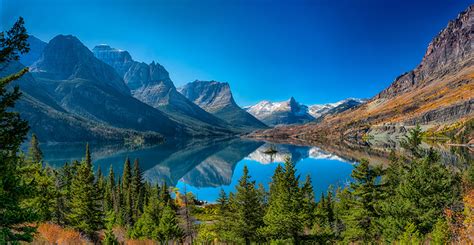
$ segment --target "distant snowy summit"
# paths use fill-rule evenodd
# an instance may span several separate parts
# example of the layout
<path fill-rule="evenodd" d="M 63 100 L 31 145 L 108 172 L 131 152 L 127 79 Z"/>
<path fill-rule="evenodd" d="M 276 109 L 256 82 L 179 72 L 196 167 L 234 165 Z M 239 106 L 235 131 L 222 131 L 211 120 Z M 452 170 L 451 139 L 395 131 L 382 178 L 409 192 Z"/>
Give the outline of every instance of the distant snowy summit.
<path fill-rule="evenodd" d="M 336 114 L 357 106 L 365 102 L 364 99 L 349 98 L 338 102 L 325 104 L 318 104 L 309 106 L 299 103 L 292 96 L 289 100 L 278 102 L 262 101 L 254 105 L 245 108 L 247 111 L 258 119 L 270 126 L 293 124 L 301 124 L 314 121 L 318 121 L 328 115 Z"/>

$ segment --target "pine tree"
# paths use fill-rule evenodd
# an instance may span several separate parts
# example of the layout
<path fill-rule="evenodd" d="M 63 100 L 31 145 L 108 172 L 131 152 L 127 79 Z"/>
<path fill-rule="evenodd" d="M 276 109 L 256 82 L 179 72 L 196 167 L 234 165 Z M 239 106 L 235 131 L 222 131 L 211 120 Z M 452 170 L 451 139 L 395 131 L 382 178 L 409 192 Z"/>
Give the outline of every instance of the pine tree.
<path fill-rule="evenodd" d="M 119 243 L 113 231 L 113 228 L 115 224 L 115 216 L 112 210 L 111 210 L 107 212 L 105 218 L 105 227 L 106 229 L 104 233 L 104 238 L 102 242 L 102 244 L 107 245 L 118 245 Z"/>
<path fill-rule="evenodd" d="M 307 176 L 303 185 L 301 189 L 302 201 L 302 218 L 305 226 L 308 227 L 312 227 L 312 225 L 314 221 L 314 213 L 316 205 L 315 202 L 315 198 L 312 184 L 310 175 L 307 175 Z"/>
<path fill-rule="evenodd" d="M 176 240 L 180 239 L 183 235 L 183 231 L 182 230 L 179 226 L 175 211 L 168 205 L 167 204 L 163 210 L 160 220 L 158 228 L 159 232 L 159 236 L 162 244 L 167 244 L 170 242 L 168 241 Z"/>
<path fill-rule="evenodd" d="M 32 189 L 29 183 L 23 181 L 19 175 L 18 170 L 20 166 L 19 159 L 17 155 L 21 144 L 25 139 L 28 130 L 28 126 L 27 122 L 21 119 L 19 114 L 10 110 L 21 95 L 18 86 L 14 86 L 13 90 L 8 91 L 7 86 L 28 72 L 28 67 L 22 70 L 5 78 L 0 78 L 0 158 L 2 162 L 0 168 L 0 243 L 14 243 L 17 241 L 31 241 L 36 227 L 27 224 L 35 221 L 37 217 L 33 211 L 29 208 L 22 207 L 20 203 L 31 194 Z M 28 35 L 24 26 L 24 20 L 20 17 L 10 30 L 6 32 L 0 32 L 0 69 L 4 69 L 10 61 L 19 59 L 18 53 L 28 53 L 29 47 L 27 41 Z"/>
<path fill-rule="evenodd" d="M 105 192 L 104 194 L 105 210 L 107 211 L 114 210 L 115 194 L 115 173 L 114 173 L 112 165 L 111 164 L 110 168 L 107 181 L 106 182 Z"/>
<path fill-rule="evenodd" d="M 95 177 L 93 171 L 92 162 L 90 158 L 90 154 L 88 144 L 86 147 L 86 158 L 78 167 L 77 172 L 72 181 L 71 189 L 72 193 L 70 204 L 71 208 L 70 213 L 68 216 L 69 221 L 73 227 L 85 233 L 90 239 L 96 239 L 96 232 L 102 225 L 102 221 L 103 215 L 100 206 L 100 196 L 97 190 L 97 187 L 95 183 Z"/>
<path fill-rule="evenodd" d="M 133 173 L 131 183 L 131 191 L 133 207 L 133 220 L 136 221 L 143 211 L 143 205 L 144 195 L 143 184 L 144 186 L 143 179 L 143 175 L 140 168 L 138 159 L 135 159 L 133 167 Z"/>
<path fill-rule="evenodd" d="M 28 152 L 29 160 L 33 163 L 40 163 L 42 162 L 43 154 L 39 147 L 39 142 L 37 137 L 36 134 L 33 133 L 31 138 L 30 145 Z"/>
<path fill-rule="evenodd" d="M 246 244 L 250 244 L 250 242 L 258 239 L 256 230 L 263 226 L 263 217 L 264 211 L 255 185 L 255 181 L 251 181 L 251 177 L 248 170 L 247 166 L 244 166 L 243 175 L 240 179 L 238 184 L 236 187 L 236 192 L 234 200 L 235 213 L 235 217 L 233 229 L 237 235 L 244 240 Z"/>
<path fill-rule="evenodd" d="M 275 171 L 270 187 L 270 194 L 268 208 L 264 218 L 265 226 L 264 233 L 275 239 L 293 239 L 293 243 L 298 243 L 300 234 L 303 230 L 302 200 L 302 192 L 299 186 L 299 176 L 296 176 L 294 164 L 288 159 L 285 160 L 285 168 L 278 167 Z"/>
<path fill-rule="evenodd" d="M 378 217 L 376 210 L 376 205 L 381 199 L 381 188 L 377 180 L 380 176 L 380 170 L 370 166 L 368 161 L 362 159 L 359 164 L 354 169 L 351 175 L 354 181 L 351 185 L 351 199 L 349 203 L 349 207 L 348 214 L 343 217 L 343 221 L 346 227 L 346 229 L 343 234 L 346 241 L 373 241 L 377 238 L 376 221 Z"/>
<path fill-rule="evenodd" d="M 123 170 L 122 179 L 121 196 L 123 204 L 123 205 L 120 206 L 123 217 L 123 221 L 125 225 L 133 225 L 132 201 L 131 186 L 131 180 L 132 176 L 130 162 L 129 158 L 127 157 L 125 161 Z"/>
<path fill-rule="evenodd" d="M 129 232 L 129 237 L 133 239 L 151 239 L 158 240 L 160 236 L 159 229 L 160 219 L 162 212 L 162 207 L 157 195 L 151 195 L 149 200 L 147 204 L 144 209 L 144 213 L 140 217 Z"/>
<path fill-rule="evenodd" d="M 219 207 L 219 212 L 222 214 L 226 211 L 228 202 L 228 199 L 226 194 L 224 190 L 224 189 L 221 188 L 220 190 L 218 199 L 216 201 Z"/>

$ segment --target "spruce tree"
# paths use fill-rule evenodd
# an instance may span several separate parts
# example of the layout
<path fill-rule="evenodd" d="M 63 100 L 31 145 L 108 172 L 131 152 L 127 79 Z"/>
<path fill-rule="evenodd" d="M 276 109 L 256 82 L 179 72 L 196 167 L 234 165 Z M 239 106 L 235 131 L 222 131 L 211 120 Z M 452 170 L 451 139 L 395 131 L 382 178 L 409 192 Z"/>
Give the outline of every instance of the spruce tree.
<path fill-rule="evenodd" d="M 96 239 L 96 232 L 102 225 L 103 212 L 101 212 L 100 201 L 100 196 L 95 183 L 95 179 L 88 144 L 86 147 L 86 158 L 78 167 L 77 172 L 73 179 L 71 189 L 72 193 L 70 204 L 71 208 L 70 213 L 68 216 L 69 221 L 73 227 L 86 234 L 91 239 Z"/>
<path fill-rule="evenodd" d="M 28 67 L 18 72 L 9 76 L 0 79 L 0 157 L 1 161 L 0 168 L 0 243 L 14 243 L 18 241 L 31 241 L 36 228 L 30 224 L 37 219 L 36 214 L 29 208 L 21 206 L 21 202 L 31 194 L 32 189 L 29 183 L 22 180 L 18 172 L 20 166 L 19 159 L 17 154 L 21 144 L 24 141 L 29 128 L 27 122 L 21 119 L 18 113 L 10 111 L 21 95 L 18 85 L 11 90 L 8 90 L 7 86 L 28 72 Z M 0 69 L 4 69 L 10 62 L 19 58 L 19 53 L 25 53 L 29 51 L 29 44 L 27 43 L 28 35 L 24 26 L 24 20 L 20 17 L 10 30 L 6 32 L 0 32 Z"/>
<path fill-rule="evenodd" d="M 167 205 L 163 209 L 158 228 L 159 232 L 159 236 L 162 244 L 168 244 L 170 241 L 175 240 L 180 240 L 183 235 L 183 231 L 179 226 L 175 211 L 174 210 L 171 206 Z"/>
<path fill-rule="evenodd" d="M 115 195 L 115 173 L 114 173 L 112 165 L 111 164 L 106 184 L 104 196 L 105 208 L 106 211 L 109 211 L 114 209 Z"/>
<path fill-rule="evenodd" d="M 228 200 L 228 199 L 226 194 L 224 190 L 224 189 L 221 188 L 220 190 L 218 199 L 216 201 L 219 207 L 219 211 L 222 215 L 227 208 Z"/>
<path fill-rule="evenodd" d="M 266 225 L 265 229 L 263 230 L 266 235 L 275 239 L 293 239 L 293 243 L 298 243 L 300 234 L 303 230 L 302 199 L 302 192 L 299 186 L 299 176 L 296 175 L 294 164 L 288 159 L 286 159 L 284 169 L 278 166 L 275 172 L 270 187 L 270 192 L 268 208 L 264 217 L 264 221 Z"/>
<path fill-rule="evenodd" d="M 354 180 L 350 187 L 351 189 L 351 196 L 348 213 L 343 217 L 343 221 L 346 228 L 343 235 L 344 235 L 346 241 L 362 241 L 366 242 L 376 240 L 378 234 L 376 222 L 378 217 L 376 210 L 376 205 L 381 199 L 381 187 L 377 180 L 380 176 L 380 170 L 370 166 L 368 161 L 362 159 L 359 164 L 354 169 L 351 176 Z"/>
<path fill-rule="evenodd" d="M 247 166 L 244 166 L 243 175 L 240 179 L 238 184 L 236 187 L 236 192 L 234 200 L 235 213 L 235 217 L 233 229 L 238 236 L 244 240 L 246 244 L 250 244 L 252 241 L 256 241 L 258 239 L 257 230 L 263 226 L 263 216 L 264 212 L 262 204 L 260 201 L 260 197 L 255 185 L 255 181 L 252 181 Z"/>
<path fill-rule="evenodd" d="M 314 214 L 315 208 L 316 206 L 314 193 L 310 175 L 307 175 L 307 176 L 303 185 L 301 189 L 302 194 L 302 216 L 304 224 L 306 227 L 311 228 L 314 221 Z"/>
<path fill-rule="evenodd" d="M 143 211 L 144 192 L 143 187 L 144 183 L 143 182 L 143 175 L 140 168 L 138 159 L 135 159 L 133 167 L 133 173 L 131 183 L 131 189 L 133 213 L 133 220 L 136 221 Z"/>
<path fill-rule="evenodd" d="M 31 137 L 30 144 L 30 146 L 28 150 L 28 154 L 29 160 L 33 163 L 40 163 L 42 162 L 43 154 L 40 148 L 39 147 L 39 142 L 37 137 L 36 134 L 33 133 Z"/>

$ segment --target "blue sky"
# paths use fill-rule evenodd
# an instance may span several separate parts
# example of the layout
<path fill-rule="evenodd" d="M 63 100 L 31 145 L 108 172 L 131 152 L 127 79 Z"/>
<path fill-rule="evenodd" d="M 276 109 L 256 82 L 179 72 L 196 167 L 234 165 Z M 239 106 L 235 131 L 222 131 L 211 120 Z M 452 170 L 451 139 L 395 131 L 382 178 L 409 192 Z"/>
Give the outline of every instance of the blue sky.
<path fill-rule="evenodd" d="M 427 0 L 420 1 L 390 0 L 325 0 L 317 1 L 291 0 L 285 1 L 251 0 L 165 0 L 0 0 L 0 28 L 6 30 L 18 16 L 24 16 L 29 33 L 47 41 L 58 34 L 73 34 L 91 48 L 97 44 L 106 43 L 117 48 L 128 50 L 135 60 L 149 62 L 155 60 L 166 67 L 177 87 L 195 79 L 225 81 L 229 82 L 237 102 L 243 106 L 252 104 L 264 99 L 276 101 L 285 100 L 293 95 L 298 101 L 308 104 L 332 102 L 349 97 L 370 98 L 389 85 L 398 75 L 415 67 L 420 61 L 430 40 L 460 12 L 467 8 L 471 2 L 462 0 L 447 0 L 443 1 Z"/>

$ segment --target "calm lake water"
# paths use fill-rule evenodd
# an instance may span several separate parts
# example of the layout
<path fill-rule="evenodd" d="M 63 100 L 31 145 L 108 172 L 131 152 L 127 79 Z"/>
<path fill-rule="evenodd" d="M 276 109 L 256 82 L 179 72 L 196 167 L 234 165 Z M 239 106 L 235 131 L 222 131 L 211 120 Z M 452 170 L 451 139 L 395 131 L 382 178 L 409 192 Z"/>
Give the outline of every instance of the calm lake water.
<path fill-rule="evenodd" d="M 357 159 L 363 158 L 382 163 L 387 159 L 387 150 L 377 148 L 373 151 L 366 147 L 330 147 L 324 150 L 320 147 L 302 146 L 287 144 L 273 144 L 257 141 L 238 139 L 227 139 L 225 140 L 203 140 L 173 141 L 158 145 L 138 147 L 132 147 L 115 144 L 94 144 L 90 146 L 95 169 L 99 167 L 106 175 L 112 165 L 117 177 L 121 175 L 125 158 L 129 157 L 132 163 L 134 159 L 138 158 L 146 180 L 156 184 L 165 182 L 170 185 L 195 194 L 199 200 L 211 202 L 216 200 L 222 187 L 227 193 L 234 191 L 245 165 L 249 168 L 250 175 L 258 184 L 262 184 L 267 188 L 276 167 L 284 161 L 285 157 L 290 157 L 296 166 L 301 182 L 307 175 L 311 176 L 317 200 L 331 185 L 335 188 L 345 186 L 351 181 L 350 174 Z M 83 159 L 85 150 L 85 144 L 49 144 L 41 146 L 44 156 L 45 162 L 54 167 L 62 166 L 66 162 Z M 453 160 L 450 152 L 442 158 L 454 162 L 465 161 L 456 158 Z M 276 153 L 268 154 L 269 148 L 276 149 Z"/>

